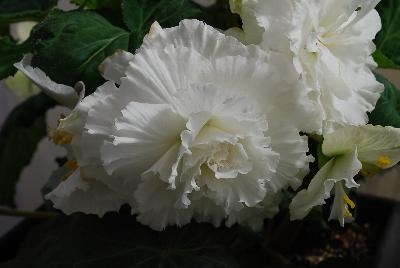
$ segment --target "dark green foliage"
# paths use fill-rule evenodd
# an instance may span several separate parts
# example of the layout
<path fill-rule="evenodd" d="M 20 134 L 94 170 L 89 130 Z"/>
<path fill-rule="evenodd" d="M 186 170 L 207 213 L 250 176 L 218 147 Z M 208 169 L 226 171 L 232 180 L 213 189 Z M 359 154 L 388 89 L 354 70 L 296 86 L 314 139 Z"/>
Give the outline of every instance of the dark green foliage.
<path fill-rule="evenodd" d="M 182 19 L 190 18 L 194 18 L 200 14 L 200 9 L 189 0 L 124 0 L 122 9 L 124 22 L 131 32 L 131 43 L 130 50 L 133 51 L 141 45 L 143 38 L 148 32 L 152 24 L 156 21 L 163 27 L 172 27 L 178 25 Z"/>
<path fill-rule="evenodd" d="M 242 22 L 240 16 L 236 14 L 234 14 L 230 11 L 229 0 L 218 0 L 215 4 L 209 7 L 201 7 L 202 12 L 199 18 L 209 25 L 222 30 L 226 30 L 233 27 L 237 27 L 241 28 Z"/>
<path fill-rule="evenodd" d="M 7 24 L 15 22 L 31 20 L 37 20 L 43 18 L 51 8 L 57 4 L 57 0 L 0 0 L 0 24 Z"/>
<path fill-rule="evenodd" d="M 21 60 L 23 56 L 23 54 L 28 52 L 31 48 L 31 44 L 32 44 L 30 40 L 28 40 L 22 44 L 16 44 L 9 36 L 0 37 L 0 80 L 8 77 L 9 76 L 14 75 L 17 70 L 13 65 L 15 63 Z"/>
<path fill-rule="evenodd" d="M 120 5 L 122 0 L 71 0 L 72 3 L 79 6 L 84 7 L 91 9 L 107 8 L 114 7 Z"/>
<path fill-rule="evenodd" d="M 400 69 L 400 66 L 395 63 L 386 56 L 379 50 L 376 50 L 373 55 L 373 57 L 376 63 L 378 64 L 379 68 L 392 69 Z"/>
<path fill-rule="evenodd" d="M 31 234 L 23 245 L 18 257 L 13 261 L 5 265 L 5 267 L 58 268 L 98 268 L 115 267 L 122 268 L 135 267 L 139 268 L 164 267 L 197 267 L 234 268 L 239 266 L 234 258 L 228 251 L 226 247 L 232 240 L 232 232 L 225 228 L 217 229 L 208 224 L 193 224 L 180 228 L 172 227 L 162 232 L 153 231 L 135 221 L 134 217 L 127 215 L 119 215 L 115 213 L 108 213 L 102 220 L 97 217 L 78 214 L 68 217 L 61 216 L 38 227 Z"/>
<path fill-rule="evenodd" d="M 381 17 L 382 21 L 382 30 L 378 34 L 375 41 L 378 50 L 381 52 L 389 59 L 397 65 L 400 65 L 400 1 L 396 0 L 384 0 L 376 7 Z M 384 68 L 386 66 L 381 66 Z"/>
<path fill-rule="evenodd" d="M 55 11 L 51 15 L 32 30 L 32 34 L 35 41 L 35 51 L 33 64 L 39 67 L 56 82 L 73 86 L 78 81 L 83 81 L 86 85 L 89 93 L 104 82 L 98 69 L 99 65 L 109 56 L 119 49 L 127 50 L 129 41 L 129 33 L 122 29 L 114 26 L 101 16 L 94 12 L 90 11 L 79 11 L 65 12 Z"/>
<path fill-rule="evenodd" d="M 376 73 L 376 77 L 379 82 L 384 84 L 386 90 L 382 94 L 373 112 L 369 116 L 369 122 L 374 125 L 391 126 L 399 128 L 400 126 L 400 91 L 387 79 L 381 75 L 377 74 Z"/>

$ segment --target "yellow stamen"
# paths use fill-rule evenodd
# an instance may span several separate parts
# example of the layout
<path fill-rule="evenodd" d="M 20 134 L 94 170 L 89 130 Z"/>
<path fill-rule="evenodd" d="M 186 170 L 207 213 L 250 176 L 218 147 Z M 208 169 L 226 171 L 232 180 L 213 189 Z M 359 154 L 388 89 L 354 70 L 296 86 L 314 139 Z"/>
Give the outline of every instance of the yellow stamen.
<path fill-rule="evenodd" d="M 348 205 L 353 209 L 355 208 L 356 204 L 345 194 L 343 197 L 344 202 Z"/>
<path fill-rule="evenodd" d="M 73 135 L 72 134 L 68 132 L 63 130 L 55 129 L 49 127 L 48 129 L 49 135 L 49 139 L 55 143 L 57 145 L 64 145 L 71 144 L 73 137 Z M 58 127 L 60 124 L 61 120 L 65 119 L 67 117 L 63 114 L 60 114 L 60 118 L 58 120 Z"/>
<path fill-rule="evenodd" d="M 49 139 L 53 141 L 55 144 L 60 145 L 64 145 L 71 144 L 73 137 L 73 135 L 72 134 L 62 130 L 60 130 L 54 129 L 56 130 L 49 129 L 50 132 Z"/>
<path fill-rule="evenodd" d="M 389 167 L 392 163 L 392 161 L 389 156 L 385 155 L 381 155 L 381 157 L 380 155 L 377 162 L 379 163 L 377 165 L 381 168 L 383 169 Z"/>
<path fill-rule="evenodd" d="M 355 204 L 346 194 L 343 197 L 343 199 L 345 203 L 343 206 L 343 217 L 346 218 L 351 218 L 353 216 L 351 212 L 349 210 L 347 206 L 347 205 L 354 209 L 356 205 Z"/>

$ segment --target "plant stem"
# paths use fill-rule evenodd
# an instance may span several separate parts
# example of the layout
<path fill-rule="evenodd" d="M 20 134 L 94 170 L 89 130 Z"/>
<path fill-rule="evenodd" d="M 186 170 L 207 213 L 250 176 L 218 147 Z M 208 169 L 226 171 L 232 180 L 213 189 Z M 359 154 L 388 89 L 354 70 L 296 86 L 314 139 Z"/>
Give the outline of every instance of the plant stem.
<path fill-rule="evenodd" d="M 0 215 L 18 217 L 30 218 L 37 219 L 49 219 L 58 216 L 58 214 L 56 213 L 51 212 L 31 211 L 26 211 L 16 210 L 12 209 L 0 208 Z"/>

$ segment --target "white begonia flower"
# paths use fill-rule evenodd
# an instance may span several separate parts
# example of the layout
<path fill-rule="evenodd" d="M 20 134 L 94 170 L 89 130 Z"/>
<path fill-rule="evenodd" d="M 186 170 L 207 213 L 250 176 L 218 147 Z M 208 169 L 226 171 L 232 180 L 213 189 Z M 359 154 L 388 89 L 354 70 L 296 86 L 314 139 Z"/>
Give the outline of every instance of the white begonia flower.
<path fill-rule="evenodd" d="M 244 33 L 236 29 L 226 32 L 238 38 L 243 42 L 258 44 L 265 49 L 281 52 L 291 60 L 300 76 L 305 83 L 310 98 L 320 110 L 321 115 L 323 132 L 330 132 L 341 126 L 350 125 L 362 125 L 368 122 L 367 112 L 372 111 L 383 89 L 383 85 L 377 82 L 371 70 L 377 66 L 370 55 L 376 50 L 372 41 L 381 27 L 380 16 L 374 8 L 380 0 L 327 0 L 323 1 L 311 0 L 230 0 L 232 11 L 242 16 Z"/>
<path fill-rule="evenodd" d="M 75 89 L 54 83 L 40 69 L 29 67 L 29 56 L 16 66 L 24 71 L 51 96 L 70 107 L 77 105 L 70 115 L 61 121 L 54 139 L 58 144 L 70 144 L 76 159 L 67 163 L 71 170 L 70 176 L 46 196 L 58 208 L 69 214 L 76 211 L 101 215 L 108 211 L 116 211 L 124 203 L 130 203 L 135 213 L 138 205 L 139 220 L 155 229 L 162 229 L 168 224 L 187 224 L 192 217 L 218 225 L 225 217 L 230 216 L 228 225 L 238 222 L 260 228 L 262 219 L 277 212 L 279 191 L 289 186 L 298 187 L 311 159 L 305 154 L 308 150 L 306 138 L 299 135 L 297 126 L 302 120 L 307 122 L 309 115 L 306 99 L 293 89 L 299 86 L 294 71 L 275 53 L 268 54 L 253 47 L 246 47 L 198 21 L 183 21 L 179 27 L 163 30 L 156 23 L 138 54 L 134 56 L 125 52 L 118 52 L 103 63 L 104 76 L 113 81 L 100 86 L 95 93 L 76 104 L 79 99 Z M 284 80 L 279 77 L 283 72 L 287 73 Z M 118 89 L 113 82 L 122 85 Z M 251 215 L 259 217 L 253 221 Z"/>
<path fill-rule="evenodd" d="M 393 167 L 400 161 L 400 129 L 389 127 L 366 125 L 364 126 L 349 126 L 341 128 L 332 133 L 325 135 L 322 147 L 323 154 L 331 158 L 318 172 L 311 182 L 307 189 L 299 192 L 295 197 L 290 205 L 291 218 L 294 220 L 298 219 L 302 219 L 310 212 L 313 207 L 320 205 L 325 204 L 325 200 L 329 198 L 334 187 L 335 189 L 335 197 L 332 208 L 330 219 L 337 219 L 342 224 L 353 219 L 348 207 L 354 208 L 355 204 L 348 197 L 343 187 L 349 188 L 356 188 L 360 186 L 352 179 L 361 171 L 366 175 L 371 175 L 381 170 Z"/>
<path fill-rule="evenodd" d="M 90 182 L 101 183 L 102 187 L 122 198 L 134 208 L 133 212 L 138 214 L 138 221 L 160 231 L 168 225 L 185 225 L 193 218 L 212 223 L 217 226 L 228 217 L 227 226 L 238 222 L 256 229 L 262 227 L 262 218 L 273 216 L 278 210 L 279 192 L 290 186 L 296 189 L 301 183 L 312 157 L 307 156 L 308 149 L 307 138 L 299 135 L 299 127 L 309 120 L 313 111 L 308 111 L 308 99 L 296 88 L 300 86 L 294 68 L 277 53 L 268 53 L 253 46 L 248 47 L 197 20 L 183 20 L 178 27 L 163 29 L 155 22 L 136 55 L 120 52 L 108 59 L 101 67 L 104 76 L 121 85 L 117 88 L 113 82 L 107 82 L 92 95 L 82 100 L 67 119 L 61 120 L 60 129 L 73 135 L 72 145 L 84 184 L 76 179 L 74 191 L 78 188 L 79 194 L 86 191 L 88 200 L 92 194 L 100 199 L 101 192 L 90 188 Z M 77 202 L 72 201 L 73 195 L 68 195 L 68 179 L 60 185 L 65 191 L 54 191 L 46 197 L 61 204 L 66 203 L 76 211 L 82 211 Z M 105 206 L 102 211 L 115 210 L 116 206 L 110 207 Z"/>

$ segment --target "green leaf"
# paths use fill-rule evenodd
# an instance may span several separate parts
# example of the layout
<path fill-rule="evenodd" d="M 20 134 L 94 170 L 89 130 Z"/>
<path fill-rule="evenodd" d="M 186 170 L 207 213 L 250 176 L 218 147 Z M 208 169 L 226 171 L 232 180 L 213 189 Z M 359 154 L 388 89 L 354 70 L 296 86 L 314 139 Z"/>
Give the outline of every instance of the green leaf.
<path fill-rule="evenodd" d="M 18 44 L 13 41 L 10 37 L 6 36 L 4 37 L 0 37 L 0 80 L 8 77 L 15 74 L 17 70 L 13 65 L 15 63 L 21 60 L 23 56 L 23 54 L 28 52 L 31 48 L 32 44 L 30 40 L 28 40 L 22 44 Z"/>
<path fill-rule="evenodd" d="M 46 136 L 47 132 L 45 118 L 45 112 L 56 104 L 50 98 L 43 94 L 39 94 L 28 99 L 16 107 L 11 113 L 2 127 L 0 134 L 0 205 L 14 206 L 15 187 L 17 182 L 24 167 L 29 164 L 38 144 L 42 138 Z"/>
<path fill-rule="evenodd" d="M 119 49 L 127 50 L 129 41 L 129 33 L 122 29 L 114 26 L 101 16 L 92 11 L 82 11 L 62 12 L 58 11 L 53 13 L 33 29 L 32 35 L 35 42 L 35 52 L 33 62 L 34 65 L 39 67 L 56 82 L 72 86 L 78 81 L 83 81 L 87 86 L 89 93 L 104 82 L 99 72 L 98 67 L 105 59 Z"/>
<path fill-rule="evenodd" d="M 377 36 L 375 42 L 378 50 L 379 50 L 397 65 L 400 65 L 400 1 L 396 0 L 384 0 L 376 7 L 381 17 L 382 21 L 382 29 Z"/>
<path fill-rule="evenodd" d="M 237 14 L 233 14 L 230 9 L 229 0 L 218 0 L 214 5 L 207 7 L 201 7 L 201 12 L 200 19 L 209 25 L 214 27 L 225 31 L 230 28 L 235 27 L 242 28 L 242 22 L 240 16 Z"/>
<path fill-rule="evenodd" d="M 123 0 L 123 18 L 126 25 L 132 33 L 132 44 L 129 50 L 133 51 L 140 46 L 144 37 L 149 31 L 151 25 L 156 21 L 163 27 L 172 27 L 178 25 L 181 19 L 194 18 L 200 14 L 199 8 L 189 0 Z"/>
<path fill-rule="evenodd" d="M 38 20 L 42 18 L 47 14 L 49 10 L 57 4 L 57 0 L 0 0 L 0 24 L 7 24 L 15 22 L 33 20 Z"/>
<path fill-rule="evenodd" d="M 387 79 L 381 75 L 377 74 L 376 75 L 377 80 L 385 86 L 385 89 L 377 103 L 375 109 L 369 115 L 369 122 L 374 125 L 391 126 L 395 127 L 400 128 L 400 91 Z"/>
<path fill-rule="evenodd" d="M 72 3 L 81 7 L 86 7 L 90 9 L 108 8 L 115 7 L 121 4 L 122 0 L 71 0 Z"/>
<path fill-rule="evenodd" d="M 374 54 L 373 53 L 373 57 L 379 68 L 392 69 L 400 69 L 400 66 L 396 64 L 385 55 L 379 50 L 376 50 Z"/>
<path fill-rule="evenodd" d="M 211 224 L 191 224 L 181 228 L 171 227 L 162 232 L 156 232 L 136 222 L 134 217 L 129 215 L 119 215 L 115 213 L 108 213 L 103 219 L 93 216 L 78 214 L 69 217 L 61 216 L 36 227 L 22 246 L 15 260 L 6 264 L 10 267 L 83 268 L 100 268 L 113 267 L 124 268 L 133 267 L 137 268 L 160 267 L 167 268 L 171 267 L 222 268 L 234 268 L 238 266 L 234 258 L 228 251 L 226 245 L 229 245 L 233 232 L 225 228 L 216 229 Z"/>

